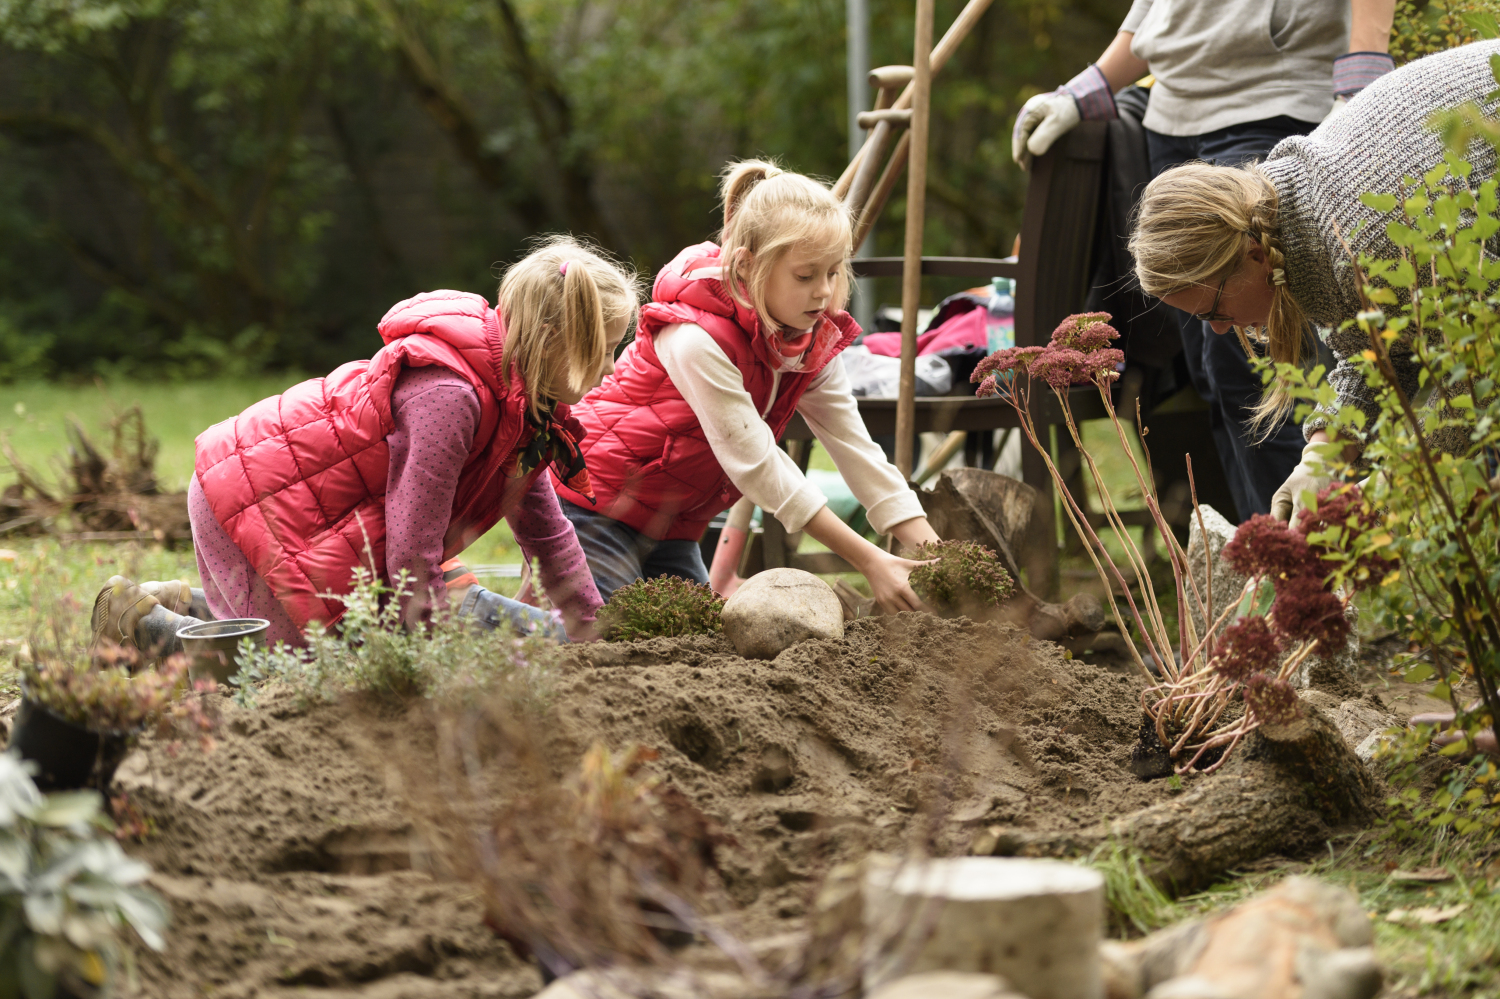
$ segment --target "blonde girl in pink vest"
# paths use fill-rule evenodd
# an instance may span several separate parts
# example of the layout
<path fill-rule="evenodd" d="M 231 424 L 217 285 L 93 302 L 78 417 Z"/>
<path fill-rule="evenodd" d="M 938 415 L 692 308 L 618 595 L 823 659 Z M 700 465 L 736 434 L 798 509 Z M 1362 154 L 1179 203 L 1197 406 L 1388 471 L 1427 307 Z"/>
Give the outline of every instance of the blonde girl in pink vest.
<path fill-rule="evenodd" d="M 536 610 L 482 588 L 452 559 L 504 516 L 526 555 L 540 563 L 540 582 L 559 611 L 568 637 L 590 639 L 599 599 L 571 525 L 562 515 L 545 469 L 549 466 L 582 497 L 590 492 L 571 407 L 612 370 L 612 356 L 638 311 L 636 276 L 571 237 L 549 239 L 507 271 L 498 289 L 498 311 L 477 295 L 451 291 L 428 292 L 393 306 L 378 328 L 386 345 L 369 360 L 347 363 L 325 377 L 303 382 L 200 434 L 188 501 L 202 589 L 178 581 L 138 583 L 114 576 L 96 598 L 92 621 L 95 645 L 133 646 L 151 656 L 174 650 L 176 631 L 190 619 L 264 618 L 270 622 L 268 640 L 299 644 L 308 625 L 336 623 L 356 571 L 363 566 L 388 585 L 407 573 L 411 594 L 403 598 L 403 617 L 417 626 L 435 609 L 448 606 L 493 628 L 504 618 L 526 631 L 545 619 Z"/>
<path fill-rule="evenodd" d="M 846 209 L 825 185 L 762 160 L 731 164 L 722 181 L 724 224 L 719 241 L 688 247 L 656 277 L 652 302 L 643 308 L 637 336 L 618 361 L 615 372 L 574 407 L 587 435 L 583 444 L 598 505 L 560 479 L 555 480 L 565 515 L 573 522 L 602 597 L 634 579 L 666 575 L 710 581 L 697 544 L 710 519 L 744 495 L 792 532 L 805 531 L 864 573 L 879 604 L 888 613 L 920 606 L 906 579 L 917 563 L 882 551 L 847 527 L 776 442 L 794 413 L 800 413 L 829 453 L 878 532 L 890 532 L 908 548 L 936 538 L 915 495 L 867 433 L 838 355 L 860 331 L 844 309 L 850 281 L 851 224 Z M 726 596 L 737 583 L 727 559 L 728 571 L 716 573 L 713 585 Z"/>

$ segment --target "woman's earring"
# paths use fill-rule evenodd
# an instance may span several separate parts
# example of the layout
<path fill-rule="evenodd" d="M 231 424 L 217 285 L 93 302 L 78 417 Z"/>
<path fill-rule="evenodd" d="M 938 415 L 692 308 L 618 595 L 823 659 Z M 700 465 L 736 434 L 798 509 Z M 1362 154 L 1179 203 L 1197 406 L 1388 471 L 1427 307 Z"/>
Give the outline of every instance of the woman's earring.
<path fill-rule="evenodd" d="M 1286 286 L 1285 270 L 1278 267 L 1272 269 L 1269 276 L 1269 283 L 1273 286 Z"/>

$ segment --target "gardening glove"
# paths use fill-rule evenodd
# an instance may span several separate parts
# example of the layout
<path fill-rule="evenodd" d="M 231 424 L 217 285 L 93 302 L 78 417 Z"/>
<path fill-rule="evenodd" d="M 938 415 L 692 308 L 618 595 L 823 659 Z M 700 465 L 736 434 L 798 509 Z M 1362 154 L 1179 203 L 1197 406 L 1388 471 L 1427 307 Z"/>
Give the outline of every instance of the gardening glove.
<path fill-rule="evenodd" d="M 1013 131 L 1012 144 L 1013 160 L 1024 169 L 1029 170 L 1032 158 L 1046 153 L 1057 140 L 1083 120 L 1111 120 L 1118 116 L 1111 88 L 1107 79 L 1096 64 L 1091 65 L 1053 93 L 1036 95 L 1027 101 L 1017 118 Z"/>
<path fill-rule="evenodd" d="M 1293 522 L 1305 505 L 1303 495 L 1310 490 L 1314 495 L 1332 481 L 1333 477 L 1326 472 L 1319 449 L 1325 446 L 1325 441 L 1306 444 L 1302 453 L 1302 459 L 1284 483 L 1277 489 L 1272 498 L 1270 516 L 1287 524 Z"/>

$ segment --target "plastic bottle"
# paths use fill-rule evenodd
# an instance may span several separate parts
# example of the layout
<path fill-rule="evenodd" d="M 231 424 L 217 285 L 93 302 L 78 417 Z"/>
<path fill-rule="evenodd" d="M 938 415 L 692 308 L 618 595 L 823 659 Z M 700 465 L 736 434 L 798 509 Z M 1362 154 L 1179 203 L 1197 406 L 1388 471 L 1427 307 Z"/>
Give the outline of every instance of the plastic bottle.
<path fill-rule="evenodd" d="M 992 292 L 987 305 L 987 321 L 988 349 L 992 352 L 996 350 L 1014 345 L 1014 285 L 1011 279 L 1000 277 L 992 278 L 991 287 Z"/>

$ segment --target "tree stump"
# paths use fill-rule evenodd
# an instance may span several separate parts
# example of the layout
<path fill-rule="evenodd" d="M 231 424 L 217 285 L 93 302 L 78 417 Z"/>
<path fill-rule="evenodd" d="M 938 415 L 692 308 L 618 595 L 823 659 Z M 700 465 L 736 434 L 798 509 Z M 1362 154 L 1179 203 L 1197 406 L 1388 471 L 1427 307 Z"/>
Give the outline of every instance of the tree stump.
<path fill-rule="evenodd" d="M 1168 892 L 1189 892 L 1205 887 L 1225 872 L 1272 853 L 1293 856 L 1319 850 L 1338 828 L 1367 825 L 1375 817 L 1376 789 L 1370 774 L 1326 716 L 1304 702 L 1305 717 L 1293 725 L 1279 728 L 1264 726 L 1251 734 L 1218 773 L 1195 779 L 1182 796 L 1089 829 L 1067 832 L 1040 832 L 1018 828 L 990 827 L 977 835 L 971 849 L 975 854 L 1029 857 L 1081 857 L 1112 838 L 1130 845 L 1145 855 L 1147 873 Z"/>
<path fill-rule="evenodd" d="M 900 975 L 942 970 L 999 974 L 1030 999 L 1098 999 L 1103 994 L 1099 951 L 1104 915 L 1103 877 L 1089 869 L 1062 862 L 969 858 L 913 861 L 892 869 L 869 869 L 863 885 L 866 959 L 865 986 L 868 993 Z"/>

